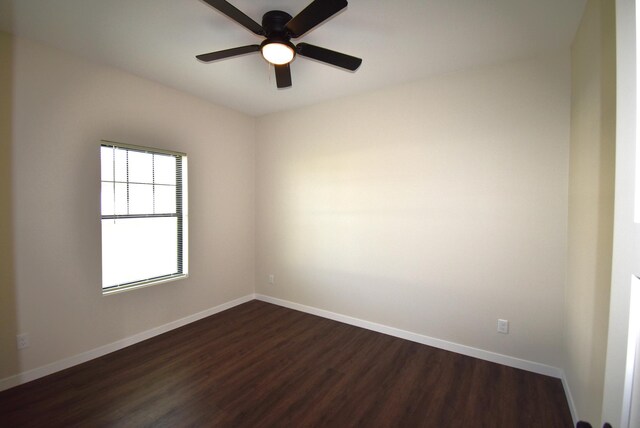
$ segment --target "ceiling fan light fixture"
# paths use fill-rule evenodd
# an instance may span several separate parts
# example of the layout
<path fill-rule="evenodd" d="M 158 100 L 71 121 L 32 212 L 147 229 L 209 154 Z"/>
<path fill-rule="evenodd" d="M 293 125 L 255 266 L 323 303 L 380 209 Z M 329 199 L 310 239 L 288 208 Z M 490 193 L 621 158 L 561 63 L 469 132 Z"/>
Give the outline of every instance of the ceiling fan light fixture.
<path fill-rule="evenodd" d="M 260 51 L 264 59 L 274 67 L 268 67 L 274 70 L 277 88 L 287 88 L 292 86 L 291 72 L 289 65 L 298 55 L 350 71 L 356 71 L 362 63 L 362 59 L 303 42 L 295 44 L 289 41 L 300 37 L 346 8 L 349 0 L 312 0 L 310 4 L 294 17 L 282 10 L 272 10 L 265 13 L 262 18 L 262 25 L 258 23 L 238 9 L 226 0 L 202 0 L 256 35 L 264 38 L 261 44 L 254 44 L 197 55 L 198 60 L 206 63 Z"/>
<path fill-rule="evenodd" d="M 294 46 L 290 42 L 286 43 L 287 42 L 271 41 L 273 42 L 264 43 L 261 47 L 261 53 L 265 60 L 274 65 L 282 65 L 290 63 L 295 56 Z"/>

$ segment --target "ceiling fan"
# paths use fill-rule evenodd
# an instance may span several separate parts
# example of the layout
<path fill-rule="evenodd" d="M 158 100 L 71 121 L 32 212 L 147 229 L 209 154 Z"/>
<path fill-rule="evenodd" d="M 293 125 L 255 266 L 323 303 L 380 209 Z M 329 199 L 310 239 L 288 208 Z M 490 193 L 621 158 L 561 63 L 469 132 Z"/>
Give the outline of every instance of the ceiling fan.
<path fill-rule="evenodd" d="M 198 55 L 197 59 L 203 62 L 209 62 L 260 51 L 265 60 L 274 65 L 277 88 L 289 88 L 292 84 L 290 66 L 288 66 L 297 54 L 355 72 L 362 62 L 362 59 L 324 48 L 305 43 L 292 44 L 291 40 L 300 37 L 347 6 L 347 0 L 314 0 L 307 7 L 294 17 L 283 11 L 273 10 L 263 14 L 262 26 L 225 0 L 203 0 L 208 4 L 257 35 L 266 37 L 260 45 L 256 44 L 239 47 Z"/>

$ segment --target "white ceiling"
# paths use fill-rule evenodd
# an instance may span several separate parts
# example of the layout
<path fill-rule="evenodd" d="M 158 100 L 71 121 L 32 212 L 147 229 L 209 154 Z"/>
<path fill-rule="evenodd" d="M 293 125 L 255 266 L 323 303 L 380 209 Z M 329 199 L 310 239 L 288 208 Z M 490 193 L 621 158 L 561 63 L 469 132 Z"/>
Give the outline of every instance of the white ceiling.
<path fill-rule="evenodd" d="M 194 55 L 239 46 L 259 43 L 263 40 L 200 0 L 0 0 L 0 28 L 26 38 L 42 42 L 97 62 L 116 67 L 252 115 L 261 115 L 384 87 L 458 69 L 528 57 L 569 47 L 587 0 L 351 0 L 346 9 L 294 42 L 303 41 L 363 58 L 362 67 L 353 73 L 300 57 L 291 64 L 293 87 L 277 90 L 273 72 L 258 53 L 207 64 L 198 62 Z M 277 9 L 295 15 L 312 0 L 229 0 L 233 5 L 258 22 L 266 11 Z"/>

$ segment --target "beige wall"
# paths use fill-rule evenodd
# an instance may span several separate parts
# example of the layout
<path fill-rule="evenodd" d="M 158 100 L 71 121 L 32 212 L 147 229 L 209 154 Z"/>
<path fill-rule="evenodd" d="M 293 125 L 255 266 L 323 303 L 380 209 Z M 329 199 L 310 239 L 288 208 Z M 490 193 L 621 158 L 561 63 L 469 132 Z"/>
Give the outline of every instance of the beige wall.
<path fill-rule="evenodd" d="M 171 89 L 116 70 L 89 63 L 55 50 L 17 38 L 14 55 L 14 161 L 13 165 L 17 315 L 19 331 L 30 334 L 31 347 L 20 352 L 20 371 L 26 371 L 113 342 L 252 293 L 254 289 L 254 158 L 255 122 L 253 118 L 205 102 Z M 101 139 L 183 151 L 189 155 L 190 255 L 190 277 L 183 280 L 109 296 L 101 295 L 99 196 L 99 143 Z"/>
<path fill-rule="evenodd" d="M 15 335 L 17 323 L 16 319 L 15 288 L 13 265 L 13 228 L 11 204 L 12 190 L 11 164 L 12 146 L 11 105 L 12 107 L 13 57 L 12 38 L 8 33 L 0 32 L 0 175 L 0 351 L 0 379 L 16 373 L 19 369 Z"/>
<path fill-rule="evenodd" d="M 613 224 L 614 161 L 615 157 L 615 25 L 614 2 L 607 0 L 589 0 L 571 50 L 572 73 L 571 134 L 569 196 L 568 275 L 566 297 L 566 328 L 565 347 L 567 357 L 565 371 L 579 418 L 599 426 L 601 417 L 608 323 Z"/>
<path fill-rule="evenodd" d="M 563 304 L 566 266 L 567 205 L 570 92 L 569 53 L 564 51 L 549 57 L 455 73 L 377 92 L 259 118 L 257 156 L 257 292 L 279 298 L 485 350 L 559 367 L 562 359 Z M 498 317 L 512 322 L 509 336 L 495 332 Z M 275 285 L 267 284 L 268 274 L 275 274 Z"/>

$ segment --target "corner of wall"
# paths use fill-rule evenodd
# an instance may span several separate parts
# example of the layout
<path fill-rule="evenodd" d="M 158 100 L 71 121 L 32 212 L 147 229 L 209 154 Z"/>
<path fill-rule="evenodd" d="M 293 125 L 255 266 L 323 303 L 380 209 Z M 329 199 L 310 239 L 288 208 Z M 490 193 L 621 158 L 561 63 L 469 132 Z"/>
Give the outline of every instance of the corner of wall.
<path fill-rule="evenodd" d="M 604 386 L 612 260 L 615 154 L 615 48 L 615 18 L 614 3 L 606 0 L 588 0 L 571 48 L 572 83 L 570 163 L 569 167 L 568 258 L 565 298 L 564 345 L 565 390 L 570 398 L 574 419 L 578 418 L 596 425 L 600 423 Z"/>
<path fill-rule="evenodd" d="M 0 151 L 2 155 L 0 159 L 0 300 L 0 357 L 0 379 L 18 373 L 20 368 L 18 352 L 15 345 L 15 336 L 17 332 L 15 279 L 14 274 L 12 204 L 12 110 L 13 98 L 12 94 L 13 78 L 13 37 L 8 33 L 0 32 Z"/>

